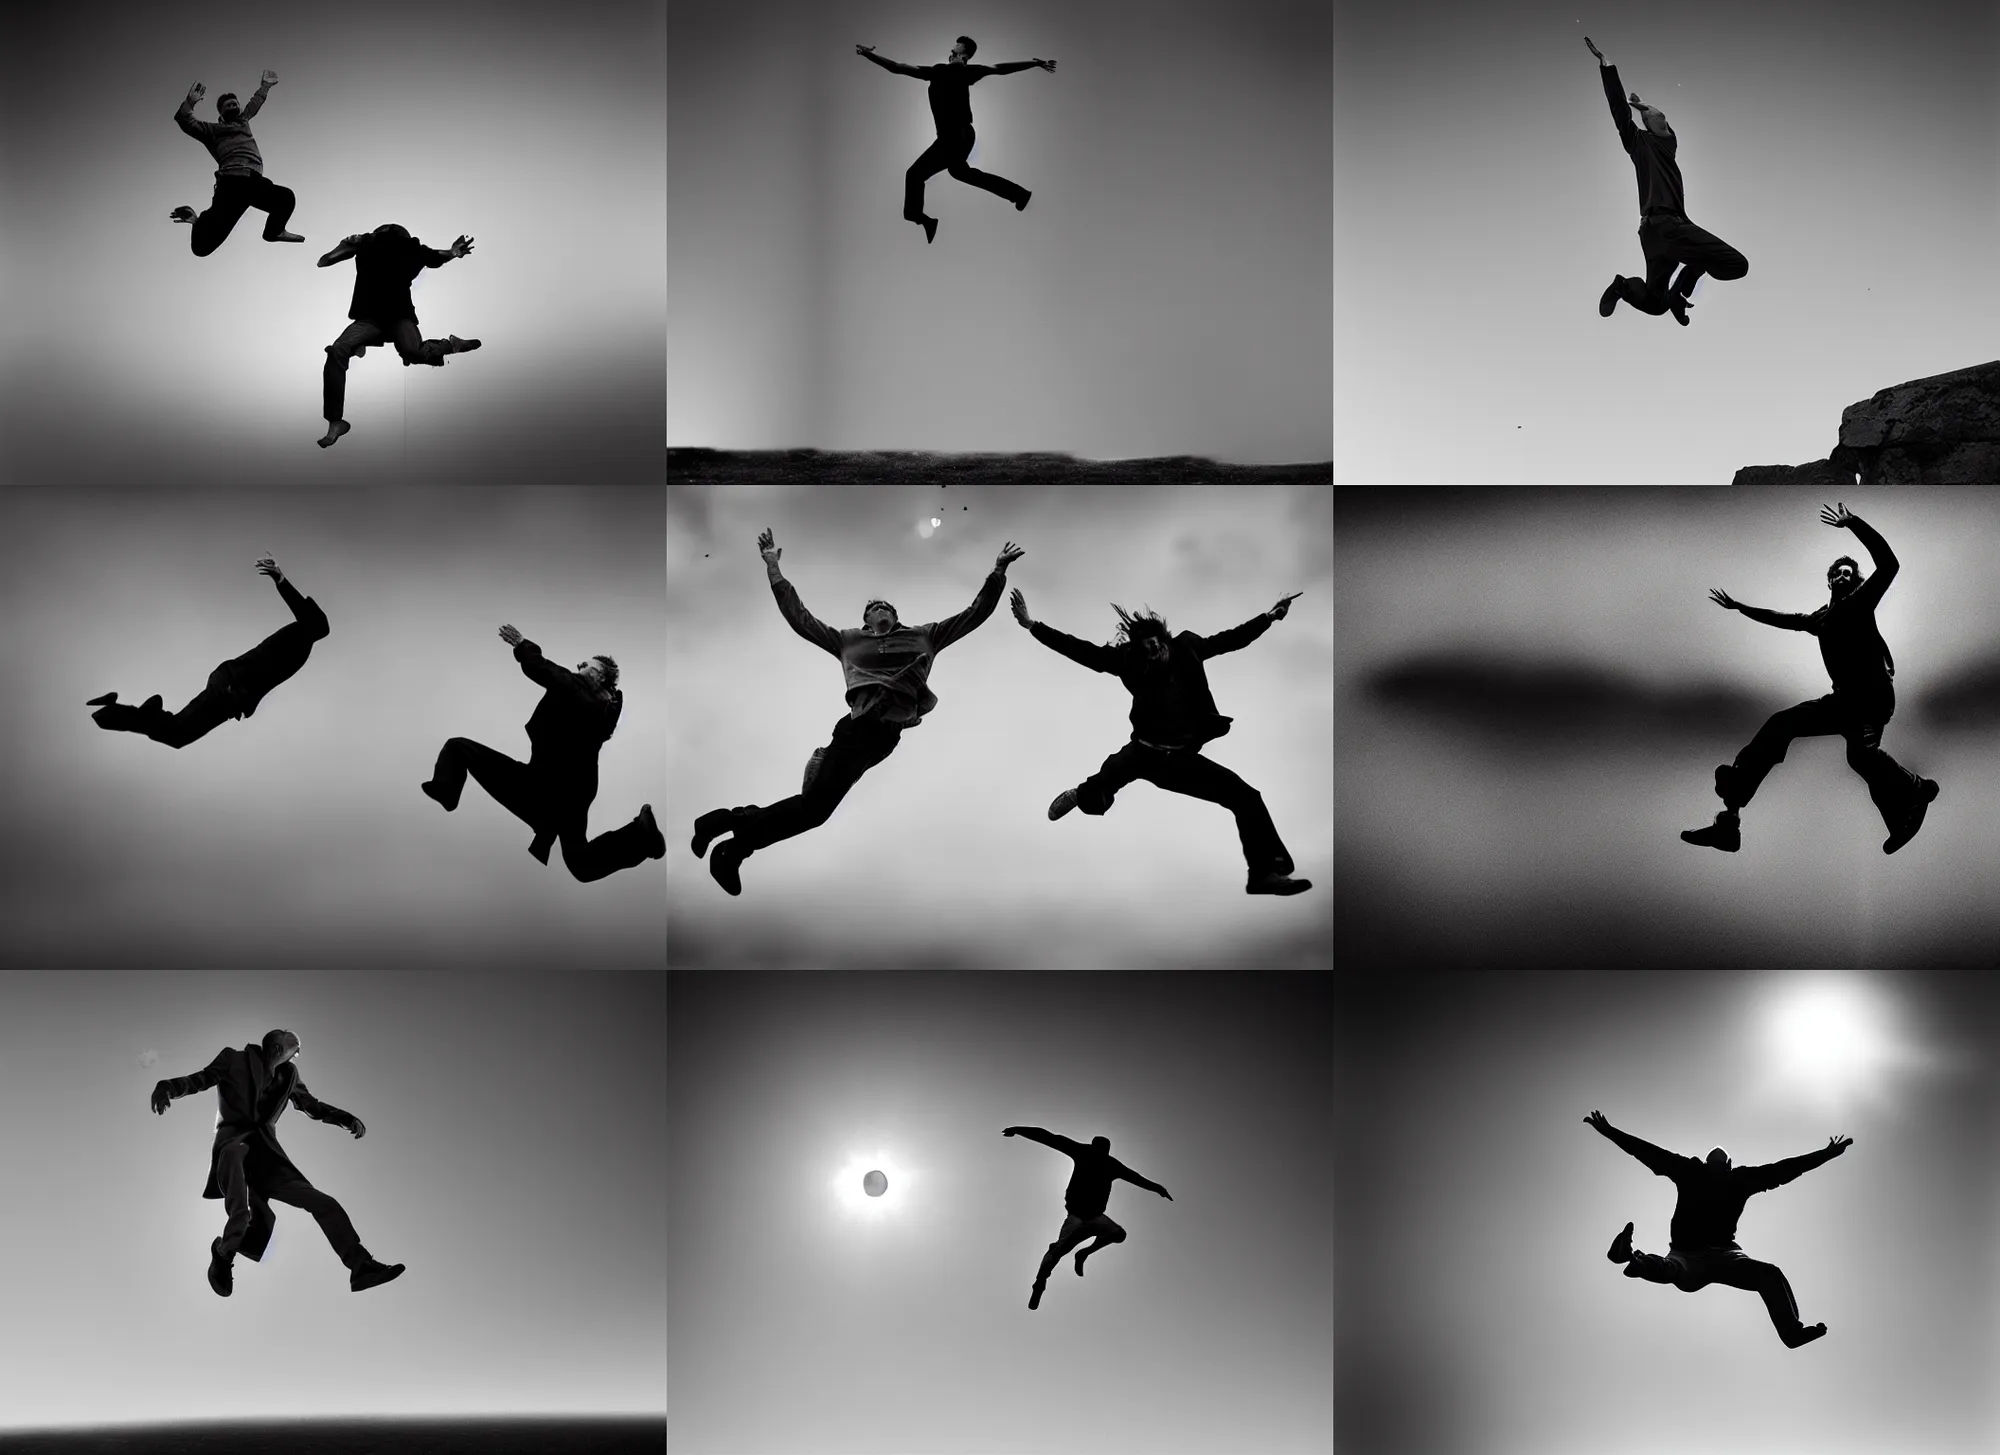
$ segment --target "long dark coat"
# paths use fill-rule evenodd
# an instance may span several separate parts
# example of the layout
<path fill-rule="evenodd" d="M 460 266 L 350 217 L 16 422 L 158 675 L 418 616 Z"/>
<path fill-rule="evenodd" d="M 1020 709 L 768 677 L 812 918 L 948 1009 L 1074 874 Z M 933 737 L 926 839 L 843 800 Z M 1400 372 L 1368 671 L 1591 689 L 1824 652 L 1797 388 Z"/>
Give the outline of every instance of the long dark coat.
<path fill-rule="evenodd" d="M 239 1049 L 224 1047 L 205 1069 L 189 1077 L 165 1078 L 160 1084 L 175 1098 L 215 1087 L 219 1097 L 219 1116 L 203 1198 L 222 1199 L 218 1160 L 225 1147 L 247 1140 L 251 1143 L 245 1174 L 252 1185 L 291 1178 L 310 1181 L 290 1160 L 276 1137 L 275 1128 L 287 1105 L 295 1105 L 309 1118 L 351 1130 L 358 1120 L 350 1113 L 315 1099 L 304 1086 L 295 1062 L 287 1062 L 271 1076 L 261 1045 L 253 1043 Z"/>

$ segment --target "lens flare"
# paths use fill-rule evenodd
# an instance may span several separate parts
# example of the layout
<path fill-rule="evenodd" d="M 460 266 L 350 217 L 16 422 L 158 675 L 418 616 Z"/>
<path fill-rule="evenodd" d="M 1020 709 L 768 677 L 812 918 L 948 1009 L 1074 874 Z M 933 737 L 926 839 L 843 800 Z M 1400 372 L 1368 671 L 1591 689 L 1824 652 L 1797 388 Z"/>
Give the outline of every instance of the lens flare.
<path fill-rule="evenodd" d="M 1800 973 L 1781 974 L 1769 981 L 1759 1011 L 1760 1051 L 1767 1072 L 1762 1089 L 1768 1097 L 1809 1104 L 1820 1112 L 1835 1113 L 1881 1104 L 1904 1073 L 1925 1067 L 1928 1059 L 1907 1039 L 1895 998 L 1881 982 L 1854 972 Z"/>
<path fill-rule="evenodd" d="M 912 1187 L 921 1180 L 896 1156 L 885 1149 L 878 1148 L 849 1157 L 828 1184 L 838 1206 L 849 1216 L 870 1221 L 895 1215 L 911 1204 Z"/>

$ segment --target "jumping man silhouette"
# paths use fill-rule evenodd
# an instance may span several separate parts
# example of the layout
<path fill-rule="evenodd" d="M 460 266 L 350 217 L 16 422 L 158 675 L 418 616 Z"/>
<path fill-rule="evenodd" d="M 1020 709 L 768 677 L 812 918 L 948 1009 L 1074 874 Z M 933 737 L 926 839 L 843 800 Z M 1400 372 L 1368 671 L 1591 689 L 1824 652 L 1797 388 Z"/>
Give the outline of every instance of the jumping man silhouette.
<path fill-rule="evenodd" d="M 1031 1289 L 1030 1309 L 1037 1309 L 1045 1288 L 1046 1278 L 1063 1255 L 1076 1245 L 1096 1239 L 1076 1253 L 1074 1267 L 1081 1278 L 1086 1257 L 1108 1246 L 1126 1241 L 1126 1230 L 1106 1215 L 1112 1181 L 1122 1178 L 1172 1201 L 1166 1188 L 1145 1178 L 1111 1156 L 1109 1138 L 1099 1135 L 1086 1145 L 1038 1127 L 1016 1126 L 1002 1130 L 1005 1137 L 1022 1136 L 1062 1152 L 1074 1159 L 1075 1168 L 1065 1193 L 1066 1217 L 1056 1240 L 1049 1245 Z"/>

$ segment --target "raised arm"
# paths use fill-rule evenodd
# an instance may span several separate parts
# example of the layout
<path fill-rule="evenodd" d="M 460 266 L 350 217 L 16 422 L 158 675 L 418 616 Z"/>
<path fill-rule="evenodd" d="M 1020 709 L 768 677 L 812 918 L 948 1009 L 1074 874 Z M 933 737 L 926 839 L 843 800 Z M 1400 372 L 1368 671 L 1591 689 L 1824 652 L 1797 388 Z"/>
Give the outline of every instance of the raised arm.
<path fill-rule="evenodd" d="M 1711 588 L 1710 599 L 1727 610 L 1737 611 L 1752 620 L 1770 626 L 1793 630 L 1810 631 L 1812 627 L 1811 617 L 1805 614 L 1776 612 L 1739 603 L 1722 590 Z"/>
<path fill-rule="evenodd" d="M 1873 527 L 1840 504 L 1837 508 L 1822 507 L 1821 518 L 1825 524 L 1850 530 L 1862 543 L 1870 556 L 1875 568 L 1874 573 L 1854 593 L 1872 607 L 1878 604 L 1900 569 L 1900 563 L 1884 539 Z"/>
<path fill-rule="evenodd" d="M 1003 1137 L 1021 1136 L 1059 1151 L 1074 1154 L 1080 1147 L 1073 1140 L 1038 1127 L 1016 1126 L 1003 1129 Z"/>
<path fill-rule="evenodd" d="M 1200 656 L 1205 659 L 1244 648 L 1262 636 L 1276 620 L 1281 619 L 1283 613 L 1274 608 L 1240 625 L 1204 638 L 1196 638 Z M 1287 605 L 1289 598 L 1279 605 Z"/>
<path fill-rule="evenodd" d="M 759 549 L 766 565 L 768 578 L 781 615 L 797 634 L 839 658 L 841 651 L 841 639 L 839 633 L 813 616 L 803 603 L 794 586 L 782 575 L 779 564 L 783 549 L 776 547 L 773 533 L 767 527 L 759 536 Z"/>
<path fill-rule="evenodd" d="M 1032 636 L 1043 645 L 1094 671 L 1117 675 L 1120 664 L 1116 649 L 1078 639 L 1038 621 L 1024 621 Z M 1026 607 L 1024 602 L 1016 612 L 1017 619 L 1024 617 Z"/>
<path fill-rule="evenodd" d="M 875 55 L 874 47 L 857 44 L 856 49 L 857 54 L 888 71 L 915 78 L 922 78 L 926 75 L 922 69 Z"/>
<path fill-rule="evenodd" d="M 1120 1163 L 1114 1177 L 1122 1179 L 1171 1201 L 1171 1194 L 1162 1186 Z"/>
<path fill-rule="evenodd" d="M 330 635 L 330 626 L 323 611 L 316 602 L 300 594 L 273 557 L 266 555 L 256 562 L 257 570 L 273 579 L 276 588 L 295 618 L 307 627 L 316 641 Z"/>
<path fill-rule="evenodd" d="M 1599 55 L 1601 80 L 1609 108 L 1623 145 L 1629 149 L 1636 135 L 1636 128 L 1631 118 L 1629 106 L 1625 98 L 1617 68 L 1604 60 L 1593 45 L 1591 50 Z"/>
<path fill-rule="evenodd" d="M 200 81 L 192 84 L 174 115 L 175 122 L 184 133 L 199 140 L 206 140 L 211 124 L 193 120 L 192 114 L 195 103 L 205 95 L 205 86 Z"/>
<path fill-rule="evenodd" d="M 355 234 L 342 239 L 337 245 L 318 260 L 317 266 L 324 268 L 355 256 L 368 234 Z"/>
<path fill-rule="evenodd" d="M 267 69 L 261 74 L 259 87 L 241 112 L 244 121 L 254 117 L 262 108 L 269 94 L 270 88 L 278 81 L 277 72 Z"/>
<path fill-rule="evenodd" d="M 998 64 L 982 68 L 989 73 L 999 75 L 1011 74 L 1038 68 L 1053 72 L 1057 63 L 1053 60 L 1045 60 L 1038 58 L 1025 61 Z"/>
<path fill-rule="evenodd" d="M 1677 1155 L 1615 1127 L 1598 1111 L 1593 1111 L 1584 1120 L 1598 1132 L 1658 1175 L 1669 1176 L 1674 1165 L 1682 1160 Z"/>
<path fill-rule="evenodd" d="M 1841 1155 L 1852 1142 L 1852 1138 L 1830 1137 L 1827 1146 L 1814 1152 L 1745 1170 L 1754 1173 L 1761 1189 L 1768 1190 L 1783 1185 Z"/>

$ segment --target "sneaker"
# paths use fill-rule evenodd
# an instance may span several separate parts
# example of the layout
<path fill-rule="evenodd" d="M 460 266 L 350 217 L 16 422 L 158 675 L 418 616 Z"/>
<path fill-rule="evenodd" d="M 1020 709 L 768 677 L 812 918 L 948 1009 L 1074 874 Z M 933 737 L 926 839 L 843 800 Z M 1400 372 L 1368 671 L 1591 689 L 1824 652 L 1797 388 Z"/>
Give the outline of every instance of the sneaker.
<path fill-rule="evenodd" d="M 404 1264 L 387 1265 L 371 1258 L 364 1264 L 350 1273 L 350 1289 L 354 1292 L 364 1291 L 391 1281 L 400 1276 L 405 1270 Z"/>
<path fill-rule="evenodd" d="M 1049 805 L 1047 817 L 1052 821 L 1059 819 L 1077 806 L 1079 792 L 1075 787 L 1063 791 Z"/>
<path fill-rule="evenodd" d="M 710 842 L 715 838 L 731 830 L 733 819 L 733 810 L 719 809 L 701 815 L 695 820 L 690 845 L 693 853 L 699 859 L 706 855 Z"/>
<path fill-rule="evenodd" d="M 223 1258 L 220 1251 L 222 1239 L 218 1237 L 211 1243 L 211 1259 L 207 1273 L 208 1284 L 216 1294 L 223 1297 L 229 1297 L 233 1291 L 233 1259 Z"/>
<path fill-rule="evenodd" d="M 1628 1221 L 1607 1252 L 1607 1258 L 1615 1263 L 1629 1263 L 1632 1257 L 1632 1239 L 1635 1225 Z"/>
<path fill-rule="evenodd" d="M 1929 804 L 1938 796 L 1939 788 L 1934 780 L 1922 779 L 1917 802 L 1883 844 L 1885 854 L 1893 854 L 1911 840 L 1921 828 L 1925 820 Z"/>
<path fill-rule="evenodd" d="M 1706 828 L 1690 831 L 1682 831 L 1680 836 L 1684 841 L 1694 845 L 1710 847 L 1727 852 L 1736 852 L 1740 847 L 1740 821 L 1737 814 L 1727 809 L 1718 813 L 1714 823 Z"/>
<path fill-rule="evenodd" d="M 667 847 L 665 838 L 658 826 L 651 804 L 643 804 L 636 820 L 644 825 L 648 838 L 647 859 L 663 858 Z"/>
<path fill-rule="evenodd" d="M 1276 872 L 1271 872 L 1250 881 L 1246 887 L 1246 893 L 1254 895 L 1270 895 L 1289 896 L 1304 892 L 1311 888 L 1311 881 L 1292 879 Z"/>
<path fill-rule="evenodd" d="M 1615 275 L 1613 280 L 1600 297 L 1599 312 L 1601 317 L 1608 317 L 1612 315 L 1618 302 L 1622 298 L 1625 280 L 1623 275 Z"/>

